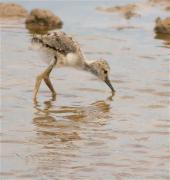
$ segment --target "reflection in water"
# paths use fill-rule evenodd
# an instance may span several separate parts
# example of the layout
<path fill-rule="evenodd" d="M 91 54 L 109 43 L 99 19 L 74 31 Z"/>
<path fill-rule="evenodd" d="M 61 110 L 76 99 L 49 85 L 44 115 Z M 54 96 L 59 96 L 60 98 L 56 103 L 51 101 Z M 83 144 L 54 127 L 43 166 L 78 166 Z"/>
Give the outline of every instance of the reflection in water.
<path fill-rule="evenodd" d="M 170 47 L 170 35 L 168 34 L 157 33 L 155 36 L 155 39 L 159 39 L 164 41 L 165 46 Z"/>
<path fill-rule="evenodd" d="M 61 140 L 61 139 L 70 140 L 79 138 L 79 136 L 77 133 L 72 131 L 79 129 L 78 122 L 86 123 L 90 123 L 98 121 L 100 122 L 101 119 L 105 118 L 110 109 L 110 106 L 105 100 L 97 101 L 87 106 L 78 107 L 70 106 L 65 106 L 57 107 L 54 105 L 52 105 L 56 102 L 52 99 L 53 100 L 45 101 L 43 105 L 41 105 L 37 102 L 36 101 L 35 108 L 36 109 L 35 116 L 37 116 L 33 118 L 33 123 L 36 125 L 38 133 L 42 133 L 42 135 L 54 135 L 58 136 L 57 138 Z M 111 97 L 108 98 L 111 99 Z"/>
<path fill-rule="evenodd" d="M 32 28 L 30 26 L 26 25 L 26 27 L 28 30 L 30 34 L 42 34 L 42 35 L 47 33 L 48 31 L 48 29 Z"/>
<path fill-rule="evenodd" d="M 77 107 L 75 106 L 56 106 L 55 101 L 51 100 L 43 102 L 43 104 L 35 103 L 35 116 L 33 119 L 33 123 L 36 128 L 36 136 L 32 143 L 40 144 L 41 148 L 35 154 L 28 157 L 38 168 L 36 173 L 39 174 L 40 173 L 49 176 L 53 171 L 57 171 L 59 174 L 56 176 L 58 177 L 62 176 L 62 171 L 66 168 L 69 172 L 69 166 L 73 167 L 80 164 L 80 158 L 84 158 L 83 154 L 80 152 L 87 148 L 86 147 L 85 143 L 89 143 L 89 139 L 88 141 L 87 138 L 91 138 L 93 132 L 99 133 L 107 122 L 109 117 L 110 105 L 108 100 L 103 100 L 97 101 L 86 106 L 81 106 Z M 105 142 L 101 142 L 101 139 L 98 140 L 94 139 L 95 144 L 91 143 L 96 147 L 99 146 Z M 83 168 L 86 168 L 85 164 Z"/>

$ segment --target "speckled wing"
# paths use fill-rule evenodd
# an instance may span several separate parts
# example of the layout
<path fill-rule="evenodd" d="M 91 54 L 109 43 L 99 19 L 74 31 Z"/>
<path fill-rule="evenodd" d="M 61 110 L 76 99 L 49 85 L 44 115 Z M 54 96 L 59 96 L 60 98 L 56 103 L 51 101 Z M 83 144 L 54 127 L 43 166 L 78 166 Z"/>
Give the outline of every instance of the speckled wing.
<path fill-rule="evenodd" d="M 61 54 L 66 56 L 69 53 L 75 53 L 80 56 L 84 56 L 83 55 L 81 51 L 78 43 L 72 39 L 72 37 L 61 31 L 56 31 L 58 32 L 53 32 L 40 36 L 42 35 L 36 35 L 33 37 L 33 41 L 37 41 L 43 45 L 45 47 L 52 49 L 57 52 L 61 53 Z"/>

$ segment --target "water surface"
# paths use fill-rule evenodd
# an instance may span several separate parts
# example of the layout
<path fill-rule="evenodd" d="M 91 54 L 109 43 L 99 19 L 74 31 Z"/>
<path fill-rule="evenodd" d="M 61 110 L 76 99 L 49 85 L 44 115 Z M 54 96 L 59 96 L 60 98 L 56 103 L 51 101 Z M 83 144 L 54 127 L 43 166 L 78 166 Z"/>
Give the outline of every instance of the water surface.
<path fill-rule="evenodd" d="M 160 8 L 148 6 L 144 9 L 140 9 L 141 16 L 127 20 L 117 14 L 109 14 L 96 11 L 96 7 L 125 4 L 124 0 L 111 2 L 83 1 L 61 2 L 32 2 L 24 1 L 20 2 L 29 10 L 36 7 L 50 9 L 62 18 L 64 22 L 63 30 L 73 35 L 80 43 L 87 57 L 93 59 L 102 57 L 108 60 L 111 67 L 111 75 L 112 83 L 117 92 L 114 97 L 110 99 L 110 91 L 106 85 L 91 75 L 71 69 L 57 69 L 52 72 L 52 80 L 58 94 L 56 100 L 52 100 L 48 88 L 43 84 L 36 105 L 32 101 L 32 94 L 36 76 L 47 66 L 36 52 L 31 50 L 30 45 L 31 33 L 25 29 L 24 21 L 1 21 L 1 60 L 1 80 L 2 103 L 1 154 L 1 179 L 8 179 L 97 179 L 150 179 L 169 179 L 169 169 L 170 165 L 169 146 L 170 142 L 169 135 L 170 124 L 169 117 L 169 107 L 170 96 L 169 85 L 170 37 L 166 35 L 156 35 L 153 31 L 154 21 L 157 16 L 164 17 L 168 14 Z M 141 2 L 129 0 L 125 2 Z M 121 26 L 125 28 L 115 28 Z"/>

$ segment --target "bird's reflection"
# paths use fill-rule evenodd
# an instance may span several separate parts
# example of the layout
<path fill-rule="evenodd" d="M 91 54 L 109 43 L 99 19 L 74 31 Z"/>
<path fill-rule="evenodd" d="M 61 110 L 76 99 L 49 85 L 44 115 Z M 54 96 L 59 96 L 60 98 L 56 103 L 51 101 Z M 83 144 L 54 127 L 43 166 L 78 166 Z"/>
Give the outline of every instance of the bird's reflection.
<path fill-rule="evenodd" d="M 46 176 L 51 175 L 51 171 L 58 172 L 65 174 L 65 170 L 68 169 L 68 166 L 79 165 L 79 163 L 84 156 L 80 155 L 84 150 L 84 149 L 88 148 L 86 144 L 89 143 L 89 138 L 94 144 L 95 149 L 95 144 L 99 145 L 103 143 L 105 144 L 105 140 L 101 142 L 101 138 L 90 137 L 97 132 L 105 132 L 105 127 L 104 125 L 108 123 L 110 112 L 110 98 L 105 100 L 99 100 L 84 106 L 59 106 L 59 101 L 54 101 L 51 99 L 42 103 L 36 102 L 34 106 L 35 108 L 35 112 L 33 120 L 33 123 L 35 127 L 36 136 L 32 140 L 37 148 L 34 152 L 34 154 L 29 155 L 28 159 L 36 168 L 39 173 Z"/>
<path fill-rule="evenodd" d="M 56 140 L 61 142 L 65 141 L 76 140 L 80 139 L 80 135 L 81 129 L 92 125 L 92 124 L 95 126 L 99 125 L 104 124 L 106 123 L 109 116 L 110 104 L 110 100 L 112 100 L 112 97 L 109 97 L 105 100 L 99 100 L 89 104 L 90 105 L 84 106 L 61 106 L 55 105 L 58 103 L 53 98 L 49 100 L 42 103 L 36 101 L 34 105 L 35 111 L 36 109 L 35 114 L 33 120 L 33 124 L 35 125 L 38 137 L 37 136 L 37 140 L 46 143 L 45 141 L 49 140 L 51 142 L 52 139 L 50 139 L 53 135 L 53 139 L 55 136 L 55 141 L 53 142 L 56 142 Z"/>

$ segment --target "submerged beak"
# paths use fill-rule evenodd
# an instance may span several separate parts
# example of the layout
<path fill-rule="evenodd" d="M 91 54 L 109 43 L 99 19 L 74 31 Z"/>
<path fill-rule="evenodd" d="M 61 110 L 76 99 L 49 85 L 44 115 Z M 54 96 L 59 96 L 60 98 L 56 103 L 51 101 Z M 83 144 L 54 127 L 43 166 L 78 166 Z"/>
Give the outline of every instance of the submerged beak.
<path fill-rule="evenodd" d="M 115 91 L 109 79 L 108 80 L 108 76 L 105 81 L 105 83 L 109 86 L 112 91 L 112 93 L 115 93 Z"/>

